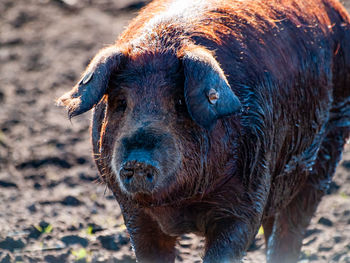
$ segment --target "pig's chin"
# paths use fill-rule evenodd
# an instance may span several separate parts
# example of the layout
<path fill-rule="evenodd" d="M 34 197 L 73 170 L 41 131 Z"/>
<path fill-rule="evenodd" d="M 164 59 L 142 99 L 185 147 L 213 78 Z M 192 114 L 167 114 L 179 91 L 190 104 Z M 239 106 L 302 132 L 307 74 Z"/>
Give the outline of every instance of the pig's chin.
<path fill-rule="evenodd" d="M 164 181 L 158 182 L 155 186 L 151 191 L 140 191 L 132 192 L 134 191 L 129 191 L 124 187 L 120 187 L 125 194 L 134 201 L 141 205 L 148 206 L 163 206 L 175 203 L 179 200 L 177 200 L 178 196 L 175 194 L 177 191 L 176 185 L 175 175 L 169 175 L 164 177 L 163 175 Z"/>

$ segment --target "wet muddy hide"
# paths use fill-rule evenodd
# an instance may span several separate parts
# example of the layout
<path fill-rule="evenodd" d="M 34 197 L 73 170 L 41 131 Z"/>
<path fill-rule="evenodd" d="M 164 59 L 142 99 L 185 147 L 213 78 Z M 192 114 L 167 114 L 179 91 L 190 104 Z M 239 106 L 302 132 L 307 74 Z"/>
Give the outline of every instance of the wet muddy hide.
<path fill-rule="evenodd" d="M 191 232 L 204 236 L 206 241 L 203 262 L 240 262 L 262 223 L 266 241 L 268 262 L 297 262 L 305 230 L 322 197 L 328 188 L 349 132 L 350 104 L 350 18 L 339 2 L 330 0 L 249 1 L 152 1 L 145 7 L 113 45 L 103 49 L 94 57 L 78 84 L 59 99 L 59 104 L 66 106 L 71 118 L 94 108 L 91 133 L 95 161 L 104 181 L 113 192 L 120 205 L 138 262 L 175 262 L 175 241 L 180 235 Z"/>

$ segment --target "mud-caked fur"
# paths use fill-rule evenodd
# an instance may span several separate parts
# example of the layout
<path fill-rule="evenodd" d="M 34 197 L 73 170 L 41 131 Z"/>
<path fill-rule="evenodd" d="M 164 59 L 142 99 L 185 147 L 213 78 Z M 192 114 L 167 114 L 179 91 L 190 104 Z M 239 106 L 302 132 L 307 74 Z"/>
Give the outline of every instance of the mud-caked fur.
<path fill-rule="evenodd" d="M 240 262 L 262 223 L 267 245 L 267 262 L 297 262 L 305 230 L 321 198 L 327 190 L 349 131 L 350 115 L 350 19 L 344 8 L 335 0 L 291 0 L 285 1 L 249 0 L 243 1 L 225 0 L 192 1 L 180 0 L 156 0 L 143 9 L 114 44 L 97 54 L 79 83 L 58 101 L 67 107 L 71 117 L 80 114 L 94 107 L 92 126 L 92 141 L 95 160 L 102 177 L 119 202 L 138 262 L 174 262 L 176 240 L 181 234 L 193 232 L 206 238 L 203 262 Z M 145 152 L 158 178 L 150 190 L 130 192 L 124 187 L 119 172 L 132 151 Z M 215 93 L 214 99 L 210 98 L 210 92 Z"/>

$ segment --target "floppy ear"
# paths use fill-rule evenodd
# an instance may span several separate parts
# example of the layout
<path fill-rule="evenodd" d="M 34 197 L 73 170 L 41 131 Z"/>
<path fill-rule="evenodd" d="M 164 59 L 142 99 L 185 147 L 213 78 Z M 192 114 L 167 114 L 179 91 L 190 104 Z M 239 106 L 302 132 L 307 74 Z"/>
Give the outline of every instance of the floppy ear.
<path fill-rule="evenodd" d="M 239 112 L 241 108 L 241 104 L 238 98 L 231 89 L 223 72 L 218 63 L 209 51 L 201 47 L 196 47 L 188 50 L 184 50 L 183 62 L 185 79 L 184 88 L 184 94 L 189 113 L 193 120 L 202 127 L 209 129 L 219 118 Z"/>
<path fill-rule="evenodd" d="M 93 59 L 85 71 L 81 80 L 73 87 L 71 91 L 66 93 L 57 100 L 57 104 L 60 106 L 66 106 L 68 110 L 69 119 L 89 110 L 101 100 L 107 89 L 111 73 L 119 67 L 121 62 L 122 56 L 121 52 L 114 45 L 101 50 Z"/>

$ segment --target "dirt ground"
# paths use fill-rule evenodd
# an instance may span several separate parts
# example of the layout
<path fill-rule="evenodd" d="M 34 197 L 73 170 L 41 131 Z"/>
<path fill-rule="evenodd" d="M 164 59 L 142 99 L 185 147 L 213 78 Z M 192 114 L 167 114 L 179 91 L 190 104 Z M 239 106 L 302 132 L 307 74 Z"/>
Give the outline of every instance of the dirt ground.
<path fill-rule="evenodd" d="M 82 71 L 96 51 L 112 42 L 145 2 L 131 0 L 0 0 L 0 208 L 0 263 L 9 262 L 135 262 L 128 237 L 119 208 L 111 193 L 98 179 L 97 171 L 92 161 L 89 137 L 90 114 L 85 114 L 69 122 L 65 110 L 55 106 L 54 100 L 70 88 L 79 78 Z M 350 262 L 350 145 L 345 147 L 343 160 L 339 166 L 328 195 L 324 198 L 315 215 L 305 238 L 300 262 Z M 204 242 L 193 235 L 186 235 L 179 240 L 177 262 L 200 262 Z M 244 262 L 265 262 L 263 238 L 259 233 Z M 345 5 L 350 8 L 350 0 L 346 0 Z"/>

